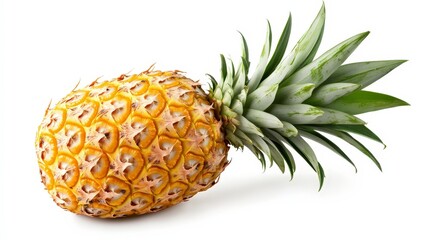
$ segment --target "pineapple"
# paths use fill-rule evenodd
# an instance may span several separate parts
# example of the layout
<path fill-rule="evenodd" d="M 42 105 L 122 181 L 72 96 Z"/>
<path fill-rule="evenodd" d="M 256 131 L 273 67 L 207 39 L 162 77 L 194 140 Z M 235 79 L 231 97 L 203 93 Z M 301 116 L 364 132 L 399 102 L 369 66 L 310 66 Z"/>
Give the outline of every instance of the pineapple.
<path fill-rule="evenodd" d="M 114 218 L 155 212 L 177 204 L 216 184 L 222 171 L 228 166 L 227 154 L 230 145 L 239 148 L 248 147 L 265 168 L 267 163 L 277 165 L 283 173 L 288 169 L 292 178 L 295 171 L 295 162 L 291 150 L 297 151 L 317 174 L 321 188 L 324 180 L 324 171 L 312 149 L 305 139 L 311 139 L 329 148 L 355 167 L 352 161 L 327 135 L 332 135 L 345 141 L 364 153 L 381 169 L 380 164 L 367 148 L 349 133 L 359 134 L 381 143 L 380 138 L 365 126 L 365 122 L 354 115 L 408 104 L 403 101 L 388 95 L 362 90 L 404 62 L 399 60 L 361 62 L 342 65 L 347 58 L 367 36 L 368 32 L 358 34 L 346 40 L 314 59 L 322 38 L 325 20 L 325 9 L 323 5 L 314 21 L 289 54 L 285 55 L 291 28 L 290 15 L 273 53 L 270 22 L 258 64 L 251 75 L 247 42 L 242 34 L 242 54 L 240 62 L 236 65 L 221 55 L 221 74 L 218 80 L 209 74 L 211 85 L 208 95 L 202 90 L 201 84 L 186 77 L 179 71 L 156 71 L 151 68 L 139 74 L 123 75 L 108 81 L 95 81 L 86 87 L 74 90 L 54 106 L 49 106 L 38 129 L 35 144 L 42 182 L 57 205 L 74 213 L 95 217 Z"/>

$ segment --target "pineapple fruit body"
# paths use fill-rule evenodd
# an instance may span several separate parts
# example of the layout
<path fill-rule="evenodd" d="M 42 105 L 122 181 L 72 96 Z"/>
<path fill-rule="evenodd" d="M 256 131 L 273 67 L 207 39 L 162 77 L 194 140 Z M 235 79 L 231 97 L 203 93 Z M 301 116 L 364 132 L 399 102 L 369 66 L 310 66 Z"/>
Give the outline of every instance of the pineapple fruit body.
<path fill-rule="evenodd" d="M 199 84 L 183 76 L 177 71 L 164 72 L 158 71 L 147 71 L 141 74 L 128 76 L 124 75 L 110 81 L 96 82 L 82 89 L 74 90 L 54 106 L 47 109 L 44 119 L 37 132 L 36 149 L 43 184 L 58 206 L 78 214 L 109 218 L 154 212 L 179 203 L 212 186 L 227 165 L 227 147 L 224 140 L 221 122 L 207 96 L 201 89 Z"/>

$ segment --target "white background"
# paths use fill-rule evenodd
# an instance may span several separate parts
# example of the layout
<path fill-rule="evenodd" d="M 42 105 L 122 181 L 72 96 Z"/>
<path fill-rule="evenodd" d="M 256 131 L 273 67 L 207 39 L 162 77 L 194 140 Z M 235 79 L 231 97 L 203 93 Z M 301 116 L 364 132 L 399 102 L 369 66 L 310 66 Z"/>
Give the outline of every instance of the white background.
<path fill-rule="evenodd" d="M 247 151 L 230 151 L 231 164 L 223 174 L 218 185 L 183 204 L 155 214 L 126 219 L 102 220 L 79 216 L 63 211 L 54 204 L 40 182 L 33 141 L 37 127 L 50 100 L 57 101 L 71 90 L 80 79 L 82 86 L 101 76 L 108 79 L 130 71 L 138 73 L 156 61 L 156 68 L 164 70 L 179 69 L 187 72 L 189 77 L 206 81 L 205 73 L 217 74 L 219 67 L 219 52 L 236 59 L 240 52 L 239 30 L 247 37 L 252 60 L 256 63 L 265 34 L 266 19 L 271 20 L 275 42 L 289 13 L 293 12 L 292 45 L 310 24 L 322 4 L 322 0 L 300 1 L 181 1 L 37 1 L 10 0 L 1 2 L 1 90 L 0 227 L 0 239 L 84 239 L 220 239 L 225 238 L 258 239 L 428 239 L 429 191 L 427 121 L 428 88 L 427 59 L 428 54 L 427 13 L 424 1 L 376 1 L 372 0 L 342 1 L 325 0 L 327 15 L 324 39 L 320 48 L 321 52 L 359 32 L 371 30 L 371 34 L 348 60 L 355 61 L 390 59 L 410 60 L 369 88 L 396 96 L 409 102 L 412 106 L 361 115 L 386 143 L 387 147 L 362 139 L 382 163 L 384 172 L 380 173 L 368 158 L 344 144 L 339 144 L 349 152 L 359 169 L 357 175 L 351 166 L 337 156 L 314 144 L 327 175 L 324 188 L 318 193 L 317 177 L 303 161 L 297 156 L 298 167 L 295 179 L 290 182 L 288 173 L 283 175 L 274 167 L 263 172 L 257 160 Z"/>

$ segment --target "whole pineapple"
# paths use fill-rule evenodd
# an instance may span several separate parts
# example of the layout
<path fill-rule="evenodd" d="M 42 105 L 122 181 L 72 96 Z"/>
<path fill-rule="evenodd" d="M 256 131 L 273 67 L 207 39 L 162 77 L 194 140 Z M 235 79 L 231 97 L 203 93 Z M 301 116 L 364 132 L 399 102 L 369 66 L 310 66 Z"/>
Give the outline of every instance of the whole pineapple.
<path fill-rule="evenodd" d="M 54 106 L 48 108 L 36 136 L 36 150 L 43 184 L 59 206 L 75 213 L 96 217 L 111 218 L 154 212 L 179 203 L 213 186 L 228 163 L 227 154 L 230 144 L 238 148 L 247 147 L 255 154 L 265 168 L 267 160 L 276 164 L 283 173 L 287 166 L 293 178 L 295 164 L 290 148 L 299 153 L 318 175 L 321 188 L 324 178 L 323 169 L 305 138 L 312 139 L 337 153 L 354 166 L 349 157 L 325 135 L 332 135 L 349 143 L 364 153 L 381 168 L 378 162 L 368 149 L 348 133 L 357 133 L 379 142 L 379 138 L 363 124 L 365 123 L 353 115 L 407 104 L 403 101 L 387 95 L 361 90 L 404 62 L 400 60 L 363 62 L 341 65 L 368 34 L 367 32 L 351 37 L 314 59 L 322 38 L 325 19 L 325 10 L 323 5 L 314 22 L 288 55 L 284 56 L 291 28 L 291 16 L 287 22 L 274 51 L 271 55 L 271 29 L 269 23 L 266 39 L 259 62 L 253 74 L 249 76 L 248 47 L 242 36 L 242 58 L 237 68 L 221 54 L 221 74 L 219 82 L 209 74 L 212 82 L 209 94 L 204 93 L 199 83 L 187 78 L 179 71 L 154 71 L 150 69 L 140 74 L 124 75 L 109 81 L 100 82 L 96 81 L 84 88 L 74 90 Z"/>

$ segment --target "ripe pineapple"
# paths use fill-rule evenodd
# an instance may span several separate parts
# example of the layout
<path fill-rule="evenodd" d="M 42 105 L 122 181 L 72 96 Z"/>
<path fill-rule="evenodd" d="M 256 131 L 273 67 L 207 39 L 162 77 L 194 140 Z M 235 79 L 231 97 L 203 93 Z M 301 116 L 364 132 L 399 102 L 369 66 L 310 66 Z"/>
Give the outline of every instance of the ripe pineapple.
<path fill-rule="evenodd" d="M 295 171 L 295 162 L 290 150 L 295 149 L 317 174 L 322 188 L 324 177 L 323 169 L 305 138 L 312 139 L 334 151 L 354 166 L 349 157 L 325 135 L 331 135 L 344 140 L 364 153 L 381 169 L 380 164 L 367 148 L 348 133 L 356 133 L 382 143 L 356 114 L 404 105 L 404 101 L 387 95 L 361 90 L 405 62 L 401 60 L 362 62 L 341 65 L 369 33 L 365 32 L 345 40 L 314 60 L 322 38 L 325 19 L 325 10 L 323 5 L 313 23 L 289 54 L 285 56 L 291 27 L 291 16 L 287 22 L 274 51 L 271 55 L 271 28 L 269 24 L 265 43 L 258 63 L 252 75 L 249 75 L 248 47 L 242 35 L 242 56 L 237 68 L 221 54 L 221 76 L 217 82 L 210 74 L 211 84 L 209 94 L 204 93 L 199 83 L 187 78 L 179 71 L 155 71 L 150 69 L 140 74 L 124 75 L 109 81 L 95 81 L 85 88 L 74 90 L 54 106 L 48 108 L 36 135 L 36 150 L 42 181 L 49 193 L 60 207 L 76 213 L 95 217 L 112 218 L 159 211 L 188 199 L 197 193 L 213 186 L 228 163 L 227 154 L 230 145 L 239 148 L 246 147 L 252 151 L 265 169 L 267 161 L 276 164 L 283 173 L 288 168 L 292 177 Z"/>

